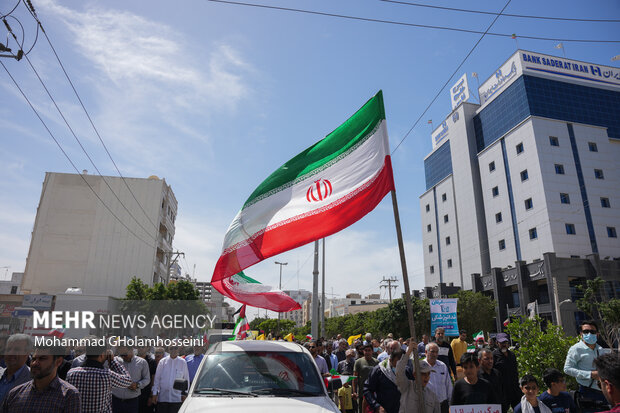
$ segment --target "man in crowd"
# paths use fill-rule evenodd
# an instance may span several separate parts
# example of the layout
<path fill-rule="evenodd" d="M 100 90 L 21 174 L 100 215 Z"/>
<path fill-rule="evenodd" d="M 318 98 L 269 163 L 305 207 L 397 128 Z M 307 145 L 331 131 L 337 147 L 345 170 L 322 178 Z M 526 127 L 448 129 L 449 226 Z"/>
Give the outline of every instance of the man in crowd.
<path fill-rule="evenodd" d="M 349 348 L 346 352 L 346 358 L 339 363 L 337 369 L 338 373 L 342 375 L 352 376 L 354 371 L 355 357 L 355 350 Z"/>
<path fill-rule="evenodd" d="M 400 344 L 398 341 L 391 339 L 386 339 L 385 350 L 385 351 L 380 354 L 377 358 L 379 362 L 381 362 L 389 358 L 389 357 L 393 351 L 399 350 L 403 351 L 400 348 Z"/>
<path fill-rule="evenodd" d="M 180 390 L 174 389 L 173 386 L 176 379 L 186 379 L 189 385 L 189 374 L 186 361 L 179 356 L 180 346 L 173 345 L 168 347 L 169 355 L 161 359 L 158 364 L 152 388 L 152 394 L 151 398 L 152 404 L 157 404 L 156 413 L 177 413 L 186 397 Z"/>
<path fill-rule="evenodd" d="M 318 344 L 316 340 L 311 340 L 306 343 L 306 347 L 310 352 L 322 376 L 325 377 L 329 376 L 329 370 L 327 364 L 325 360 L 319 353 L 319 348 Z"/>
<path fill-rule="evenodd" d="M 76 387 L 80 393 L 83 413 L 108 413 L 112 412 L 112 388 L 127 388 L 133 381 L 121 363 L 114 359 L 113 353 L 102 346 L 93 345 L 87 347 L 85 361 L 82 366 L 70 369 L 67 375 L 67 382 Z M 104 368 L 104 362 L 108 363 L 109 369 Z"/>
<path fill-rule="evenodd" d="M 13 334 L 8 339 L 6 343 L 4 358 L 6 366 L 1 375 L 0 380 L 0 403 L 6 396 L 10 390 L 30 380 L 30 370 L 26 363 L 32 350 L 32 340 L 30 336 L 25 334 Z"/>
<path fill-rule="evenodd" d="M 607 402 L 598 384 L 599 378 L 598 372 L 595 368 L 594 361 L 601 353 L 602 347 L 597 344 L 598 334 L 598 325 L 592 320 L 582 321 L 580 328 L 580 341 L 571 347 L 568 352 L 565 362 L 564 369 L 565 373 L 576 378 L 579 385 L 579 391 L 583 398 L 604 403 Z"/>
<path fill-rule="evenodd" d="M 555 368 L 546 368 L 543 373 L 543 379 L 548 389 L 540 395 L 539 399 L 548 407 L 549 407 L 552 413 L 577 413 L 577 408 L 571 395 L 566 391 L 567 389 L 564 374 Z"/>
<path fill-rule="evenodd" d="M 618 352 L 612 352 L 596 358 L 594 362 L 597 369 L 601 389 L 605 397 L 612 407 L 607 413 L 615 413 L 620 412 L 620 356 Z"/>
<path fill-rule="evenodd" d="M 69 413 L 81 413 L 81 405 L 79 392 L 76 388 L 57 376 L 57 369 L 64 360 L 64 347 L 38 347 L 33 354 L 30 372 L 32 376 L 32 380 L 12 389 L 4 399 L 0 412 L 5 413 L 28 413 L 32 412 L 43 413 L 54 413 L 58 412 Z"/>
<path fill-rule="evenodd" d="M 460 360 L 460 363 L 464 371 L 465 376 L 461 379 L 457 380 L 454 386 L 450 405 L 486 404 L 497 404 L 498 400 L 489 382 L 483 379 L 478 377 L 479 362 L 477 357 L 472 353 L 464 353 Z"/>
<path fill-rule="evenodd" d="M 338 348 L 335 354 L 339 363 L 343 361 L 346 357 L 346 352 L 349 347 L 348 344 L 347 340 L 343 339 L 339 339 L 338 344 Z"/>
<path fill-rule="evenodd" d="M 437 397 L 440 404 L 441 413 L 449 413 L 449 401 L 451 397 L 453 389 L 453 385 L 449 370 L 445 363 L 439 360 L 438 361 L 439 349 L 437 343 L 428 343 L 426 346 L 426 360 L 432 368 L 430 375 L 430 379 L 427 386 Z"/>
<path fill-rule="evenodd" d="M 193 348 L 193 353 L 185 357 L 185 361 L 186 361 L 190 379 L 190 383 L 193 382 L 199 366 L 204 357 L 204 347 L 200 345 L 194 345 Z"/>
<path fill-rule="evenodd" d="M 493 351 L 494 366 L 500 373 L 502 380 L 502 393 L 500 399 L 501 405 L 507 409 L 510 406 L 514 407 L 521 402 L 522 392 L 519 383 L 518 370 L 516 357 L 513 352 L 509 350 L 509 336 L 505 333 L 498 333 L 497 338 L 498 348 Z"/>
<path fill-rule="evenodd" d="M 438 359 L 448 366 L 454 377 L 456 378 L 456 364 L 451 346 L 445 339 L 445 329 L 442 327 L 437 327 L 435 331 L 435 341 L 439 348 L 439 354 Z"/>
<path fill-rule="evenodd" d="M 514 413 L 524 413 L 528 412 L 531 413 L 535 412 L 546 413 L 551 413 L 550 409 L 537 398 L 539 388 L 537 380 L 533 375 L 527 374 L 520 379 L 520 385 L 523 395 L 522 400 L 514 407 Z"/>
<path fill-rule="evenodd" d="M 494 393 L 497 399 L 501 400 L 501 395 L 503 394 L 502 379 L 498 370 L 493 367 L 494 360 L 492 351 L 487 348 L 482 348 L 477 354 L 480 366 L 478 373 L 479 378 L 486 380 L 490 383 Z M 508 409 L 508 404 L 502 406 L 503 413 L 507 413 Z"/>
<path fill-rule="evenodd" d="M 148 364 L 143 358 L 135 357 L 133 349 L 127 346 L 123 345 L 117 347 L 117 355 L 119 356 L 116 360 L 121 363 L 128 372 L 132 380 L 131 384 L 124 388 L 112 388 L 112 395 L 113 413 L 133 413 L 138 411 L 139 407 L 139 398 L 142 392 L 150 383 L 151 379 Z"/>
<path fill-rule="evenodd" d="M 371 344 L 373 338 L 371 333 L 366 333 L 365 335 L 365 339 L 362 344 L 365 345 Z"/>
<path fill-rule="evenodd" d="M 363 356 L 356 361 L 354 365 L 354 374 L 356 377 L 353 382 L 353 395 L 363 395 L 363 386 L 373 368 L 379 363 L 378 360 L 373 357 L 373 349 L 371 344 L 367 344 L 362 347 Z M 358 407 L 361 407 L 361 412 L 366 412 L 365 403 L 361 402 Z"/>
<path fill-rule="evenodd" d="M 422 336 L 422 340 L 418 345 L 418 354 L 421 355 L 425 354 L 426 350 L 426 346 L 429 342 L 429 337 L 427 334 L 423 334 Z"/>
<path fill-rule="evenodd" d="M 397 387 L 396 382 L 395 370 L 397 363 L 403 355 L 399 341 L 393 341 L 389 344 L 396 344 L 396 347 L 390 350 L 389 360 L 384 360 L 372 369 L 367 380 L 364 385 L 364 397 L 369 408 L 375 412 L 388 413 L 398 413 L 400 405 L 400 393 Z"/>
<path fill-rule="evenodd" d="M 400 406 L 405 408 L 409 411 L 414 411 L 421 413 L 440 413 L 440 406 L 438 398 L 427 386 L 429 382 L 432 369 L 429 363 L 424 360 L 419 360 L 418 368 L 420 369 L 421 384 L 414 380 L 410 380 L 406 373 L 406 368 L 414 348 L 417 346 L 413 339 L 409 339 L 407 351 L 404 357 L 400 358 L 396 365 L 396 371 L 395 371 L 397 387 L 401 395 L 400 400 Z M 418 408 L 419 402 L 419 386 L 422 386 L 423 397 L 424 401 L 424 412 L 419 412 Z"/>
<path fill-rule="evenodd" d="M 338 361 L 337 356 L 332 353 L 333 348 L 333 344 L 332 342 L 328 340 L 328 341 L 324 342 L 324 346 L 325 350 L 323 357 L 325 359 L 328 366 L 328 370 L 331 371 L 332 369 L 336 369 L 338 365 Z"/>
<path fill-rule="evenodd" d="M 152 385 L 154 377 L 156 371 L 157 363 L 153 355 L 149 353 L 150 348 L 147 346 L 139 346 L 138 349 L 137 356 L 143 359 L 147 362 L 149 369 L 149 375 L 150 381 L 148 385 L 142 389 L 139 398 L 139 413 L 153 413 L 154 408 L 148 404 L 151 394 Z M 161 347 L 161 355 L 163 356 L 164 349 Z"/>
<path fill-rule="evenodd" d="M 467 348 L 468 344 L 466 340 L 467 334 L 465 330 L 459 330 L 459 337 L 452 340 L 450 346 L 452 350 L 454 359 L 456 364 L 459 365 L 461 356 L 467 352 Z"/>

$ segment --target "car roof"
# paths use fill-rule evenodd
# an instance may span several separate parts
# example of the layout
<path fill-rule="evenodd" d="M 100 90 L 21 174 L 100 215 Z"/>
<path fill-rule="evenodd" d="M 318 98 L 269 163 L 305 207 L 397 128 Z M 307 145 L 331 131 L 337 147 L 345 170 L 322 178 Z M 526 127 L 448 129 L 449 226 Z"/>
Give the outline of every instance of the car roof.
<path fill-rule="evenodd" d="M 234 340 L 236 341 L 226 341 L 218 343 L 212 347 L 210 351 L 229 352 L 267 351 L 272 352 L 290 352 L 303 353 L 304 351 L 303 347 L 296 343 L 284 341 L 249 340 L 244 340 L 240 341 Z"/>

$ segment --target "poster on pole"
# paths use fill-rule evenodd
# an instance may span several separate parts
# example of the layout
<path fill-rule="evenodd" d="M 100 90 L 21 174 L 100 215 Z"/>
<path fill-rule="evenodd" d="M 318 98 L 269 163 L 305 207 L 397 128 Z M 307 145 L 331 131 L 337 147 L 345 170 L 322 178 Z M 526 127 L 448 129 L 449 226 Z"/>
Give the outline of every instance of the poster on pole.
<path fill-rule="evenodd" d="M 445 336 L 458 336 L 457 311 L 457 304 L 458 298 L 452 299 L 430 299 L 431 325 L 431 334 L 434 334 L 436 327 L 442 327 L 445 329 Z"/>
<path fill-rule="evenodd" d="M 449 413 L 501 413 L 502 409 L 500 404 L 476 404 L 474 405 L 458 405 L 450 406 Z"/>

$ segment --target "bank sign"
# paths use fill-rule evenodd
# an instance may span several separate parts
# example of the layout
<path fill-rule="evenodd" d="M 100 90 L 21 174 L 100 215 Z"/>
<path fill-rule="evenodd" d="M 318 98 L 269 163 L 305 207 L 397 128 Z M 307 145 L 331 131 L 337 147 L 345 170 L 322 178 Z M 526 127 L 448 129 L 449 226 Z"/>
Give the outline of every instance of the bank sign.
<path fill-rule="evenodd" d="M 453 110 L 462 102 L 466 101 L 470 98 L 467 78 L 467 74 L 465 73 L 450 90 L 452 109 Z"/>
<path fill-rule="evenodd" d="M 577 82 L 601 86 L 620 86 L 620 69 L 607 66 L 598 65 L 526 51 L 519 50 L 486 81 L 479 87 L 479 93 L 481 105 L 487 103 L 504 90 L 522 74 L 527 74 L 555 78 L 561 81 Z"/>

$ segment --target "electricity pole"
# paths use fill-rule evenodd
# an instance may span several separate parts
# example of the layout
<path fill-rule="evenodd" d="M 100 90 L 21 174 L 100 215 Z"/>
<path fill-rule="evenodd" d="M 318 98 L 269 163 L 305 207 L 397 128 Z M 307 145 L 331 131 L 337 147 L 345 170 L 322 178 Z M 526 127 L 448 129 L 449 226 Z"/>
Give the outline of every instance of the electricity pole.
<path fill-rule="evenodd" d="M 393 277 L 391 277 L 387 279 L 384 277 L 382 281 L 379 283 L 387 283 L 387 285 L 381 285 L 380 288 L 387 288 L 389 292 L 389 298 L 391 304 L 392 302 L 392 288 L 396 289 L 399 285 L 392 285 L 392 283 L 397 282 L 397 278 Z"/>
<path fill-rule="evenodd" d="M 170 279 L 170 273 L 172 266 L 177 260 L 179 256 L 185 256 L 184 252 L 181 252 L 177 250 L 176 252 L 172 251 L 166 252 L 164 253 L 169 257 L 168 262 L 166 277 L 166 283 L 169 283 Z M 174 256 L 174 259 L 171 258 Z"/>
<path fill-rule="evenodd" d="M 279 286 L 279 290 L 281 290 L 282 270 L 282 266 L 284 266 L 288 264 L 287 262 L 281 263 L 283 262 L 277 262 L 276 260 L 275 264 L 280 266 Z M 281 314 L 282 313 L 278 312 L 278 316 L 277 327 L 278 335 L 280 332 L 280 322 Z"/>

